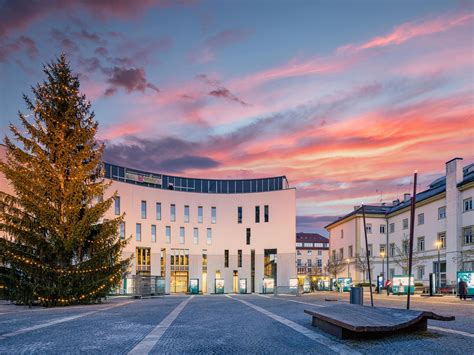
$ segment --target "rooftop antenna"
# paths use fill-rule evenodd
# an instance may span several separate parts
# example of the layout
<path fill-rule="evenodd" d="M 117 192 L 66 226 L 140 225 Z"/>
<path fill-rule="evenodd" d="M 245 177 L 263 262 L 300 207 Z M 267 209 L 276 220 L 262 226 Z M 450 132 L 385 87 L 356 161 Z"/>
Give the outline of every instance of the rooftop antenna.
<path fill-rule="evenodd" d="M 382 190 L 378 190 L 377 188 L 376 193 L 380 193 L 380 204 L 383 200 L 382 196 L 383 192 Z"/>

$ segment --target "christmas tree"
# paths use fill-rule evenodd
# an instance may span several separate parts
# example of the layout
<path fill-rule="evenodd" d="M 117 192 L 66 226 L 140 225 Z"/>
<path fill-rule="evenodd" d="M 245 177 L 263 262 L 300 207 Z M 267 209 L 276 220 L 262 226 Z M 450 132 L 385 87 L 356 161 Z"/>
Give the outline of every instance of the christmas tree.
<path fill-rule="evenodd" d="M 124 216 L 107 220 L 103 217 L 117 195 L 104 199 L 104 194 L 110 184 L 103 179 L 102 158 L 104 146 L 95 140 L 98 125 L 91 110 L 91 105 L 79 91 L 80 84 L 77 76 L 73 75 L 64 54 L 54 62 L 44 66 L 46 80 L 32 89 L 34 100 L 24 95 L 29 114 L 18 113 L 22 129 L 10 124 L 12 139 L 5 137 L 7 160 L 0 163 L 0 169 L 15 190 L 15 196 L 0 191 L 0 231 L 6 232 L 6 237 L 0 237 L 0 257 L 3 264 L 0 269 L 0 280 L 6 288 L 7 297 L 16 303 L 25 304 L 38 303 L 45 306 L 52 306 L 95 302 L 99 300 L 118 284 L 131 261 L 120 257 L 126 242 L 118 237 L 118 228 Z"/>

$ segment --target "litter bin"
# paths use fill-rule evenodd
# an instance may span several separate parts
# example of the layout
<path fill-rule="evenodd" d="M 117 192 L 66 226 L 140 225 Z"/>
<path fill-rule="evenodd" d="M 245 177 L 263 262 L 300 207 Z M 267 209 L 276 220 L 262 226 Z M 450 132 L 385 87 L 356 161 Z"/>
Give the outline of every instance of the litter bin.
<path fill-rule="evenodd" d="M 350 304 L 354 304 L 363 305 L 363 287 L 351 287 L 350 292 Z"/>

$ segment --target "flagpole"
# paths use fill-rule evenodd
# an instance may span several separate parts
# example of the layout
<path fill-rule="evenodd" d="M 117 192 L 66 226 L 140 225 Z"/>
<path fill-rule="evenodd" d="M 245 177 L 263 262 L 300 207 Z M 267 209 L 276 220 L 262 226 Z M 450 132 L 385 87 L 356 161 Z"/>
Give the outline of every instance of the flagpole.
<path fill-rule="evenodd" d="M 412 263 L 413 251 L 414 229 L 415 210 L 416 198 L 417 175 L 417 171 L 415 171 L 414 174 L 413 195 L 411 199 L 411 203 L 410 226 L 410 230 L 409 253 L 409 260 L 408 281 L 407 304 L 407 309 L 410 310 L 410 297 L 411 293 L 410 291 L 411 285 Z"/>

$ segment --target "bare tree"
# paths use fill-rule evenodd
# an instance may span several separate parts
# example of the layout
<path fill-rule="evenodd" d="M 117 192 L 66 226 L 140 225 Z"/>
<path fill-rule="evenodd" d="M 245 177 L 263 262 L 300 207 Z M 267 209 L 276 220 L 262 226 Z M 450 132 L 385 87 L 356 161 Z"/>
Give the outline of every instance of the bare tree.
<path fill-rule="evenodd" d="M 401 249 L 397 244 L 395 247 L 396 256 L 391 259 L 402 269 L 403 274 L 407 274 L 409 269 L 409 238 L 405 233 L 402 241 L 402 245 Z M 423 263 L 423 259 L 425 255 L 425 253 L 416 252 L 414 248 L 414 252 L 412 256 L 412 270 L 417 266 Z"/>
<path fill-rule="evenodd" d="M 333 278 L 337 278 L 337 274 L 341 273 L 344 269 L 346 266 L 343 259 L 335 259 L 329 258 L 325 266 L 324 267 L 325 272 L 326 272 L 331 276 L 333 276 Z"/>
<path fill-rule="evenodd" d="M 474 262 L 474 247 L 473 249 L 463 250 L 462 250 L 452 257 L 453 263 L 454 261 L 457 265 L 457 270 L 461 271 L 465 271 L 464 270 L 465 263 L 470 262 Z"/>
<path fill-rule="evenodd" d="M 363 280 L 364 284 L 366 281 L 366 277 L 368 269 L 367 256 L 366 252 L 362 249 L 361 253 L 356 254 L 356 257 L 354 258 L 355 262 L 355 268 L 363 274 Z M 373 257 L 369 256 L 370 261 L 371 265 L 371 271 L 373 268 Z"/>

